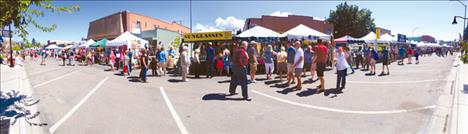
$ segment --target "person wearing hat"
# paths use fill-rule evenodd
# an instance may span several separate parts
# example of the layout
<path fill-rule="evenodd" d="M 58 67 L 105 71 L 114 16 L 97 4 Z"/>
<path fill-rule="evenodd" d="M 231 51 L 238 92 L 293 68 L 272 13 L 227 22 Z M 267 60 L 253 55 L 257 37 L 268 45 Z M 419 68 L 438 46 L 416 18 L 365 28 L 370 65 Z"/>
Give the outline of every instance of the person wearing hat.
<path fill-rule="evenodd" d="M 181 69 L 182 81 L 186 82 L 188 81 L 187 78 L 189 68 L 190 64 L 190 60 L 187 53 L 187 48 L 185 45 L 182 49 L 182 53 L 180 54 L 180 58 L 178 58 L 182 61 L 180 63 Z"/>
<path fill-rule="evenodd" d="M 215 51 L 213 47 L 212 48 L 212 43 L 210 42 L 209 41 L 208 46 L 210 47 L 206 48 L 206 64 L 208 67 L 207 66 L 208 71 L 207 72 L 207 76 L 205 77 L 209 78 L 213 78 L 214 69 L 215 65 L 214 64 Z"/>
<path fill-rule="evenodd" d="M 251 41 L 250 44 L 250 46 L 247 51 L 249 58 L 249 65 L 250 81 L 251 83 L 255 83 L 256 82 L 255 78 L 255 74 L 256 74 L 258 62 L 257 57 L 258 57 L 258 53 L 256 48 L 257 42 L 253 41 Z"/>

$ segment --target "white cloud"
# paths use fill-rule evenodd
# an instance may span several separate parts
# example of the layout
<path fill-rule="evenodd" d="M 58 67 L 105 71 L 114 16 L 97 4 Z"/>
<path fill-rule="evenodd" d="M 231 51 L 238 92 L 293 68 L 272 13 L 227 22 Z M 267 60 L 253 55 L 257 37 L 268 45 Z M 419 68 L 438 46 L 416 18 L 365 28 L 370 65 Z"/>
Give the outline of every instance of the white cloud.
<path fill-rule="evenodd" d="M 216 28 L 212 26 L 207 25 L 203 25 L 199 23 L 195 26 L 195 31 L 207 31 L 216 30 Z"/>
<path fill-rule="evenodd" d="M 327 19 L 318 17 L 313 17 L 314 20 L 325 21 Z"/>
<path fill-rule="evenodd" d="M 292 13 L 288 12 L 284 12 L 276 11 L 270 14 L 270 16 L 287 17 L 288 15 L 292 15 Z"/>
<path fill-rule="evenodd" d="M 242 29 L 244 25 L 244 20 L 235 18 L 236 17 L 230 16 L 229 17 L 223 18 L 219 17 L 215 20 L 215 24 L 216 26 L 205 25 L 198 23 L 195 27 L 195 31 L 211 31 L 228 30 L 228 31 Z"/>
<path fill-rule="evenodd" d="M 244 20 L 238 19 L 232 16 L 228 16 L 230 17 L 226 17 L 225 19 L 221 18 L 220 17 L 215 20 L 216 24 L 216 27 L 220 29 L 227 30 L 242 29 L 244 26 Z"/>

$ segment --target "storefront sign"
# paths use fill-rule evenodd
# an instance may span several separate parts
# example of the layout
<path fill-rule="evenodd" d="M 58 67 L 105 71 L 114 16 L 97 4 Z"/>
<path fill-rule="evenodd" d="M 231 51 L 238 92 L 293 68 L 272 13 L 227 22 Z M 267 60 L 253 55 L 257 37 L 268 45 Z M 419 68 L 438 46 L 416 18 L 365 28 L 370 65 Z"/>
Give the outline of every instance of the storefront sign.
<path fill-rule="evenodd" d="M 398 40 L 397 38 L 398 42 L 406 42 L 407 38 L 406 39 L 406 35 L 401 34 L 397 34 Z"/>
<path fill-rule="evenodd" d="M 192 33 L 184 34 L 184 41 L 188 42 L 193 41 L 205 41 L 222 40 L 231 40 L 232 38 L 232 32 L 230 31 L 225 31 L 221 32 L 214 32 L 196 33 Z"/>

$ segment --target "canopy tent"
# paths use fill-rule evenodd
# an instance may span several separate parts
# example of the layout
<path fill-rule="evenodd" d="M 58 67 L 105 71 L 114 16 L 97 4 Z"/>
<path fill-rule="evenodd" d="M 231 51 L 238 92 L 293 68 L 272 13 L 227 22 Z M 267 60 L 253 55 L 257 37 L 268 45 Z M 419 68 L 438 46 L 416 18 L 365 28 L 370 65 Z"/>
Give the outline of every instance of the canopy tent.
<path fill-rule="evenodd" d="M 320 32 L 313 29 L 302 24 L 299 24 L 299 25 L 287 31 L 282 34 L 281 33 L 281 37 L 296 38 L 307 38 L 311 36 L 329 40 L 331 36 Z"/>
<path fill-rule="evenodd" d="M 280 35 L 280 34 L 272 30 L 265 28 L 261 26 L 256 26 L 252 28 L 245 31 L 238 35 L 238 37 L 244 38 L 253 37 L 279 37 Z"/>
<path fill-rule="evenodd" d="M 376 39 L 376 34 L 374 32 L 370 32 L 370 33 L 360 38 L 357 39 L 362 40 L 363 40 L 367 43 L 376 43 L 376 40 L 377 41 L 377 43 L 389 43 L 387 41 L 383 40 L 379 39 L 381 40 L 377 40 Z"/>
<path fill-rule="evenodd" d="M 394 41 L 394 37 L 386 33 L 382 35 L 381 34 L 379 41 L 388 42 L 389 43 Z"/>
<path fill-rule="evenodd" d="M 45 48 L 47 49 L 62 49 L 62 47 L 58 47 L 57 45 L 50 45 Z"/>
<path fill-rule="evenodd" d="M 75 48 L 76 45 L 69 45 L 65 47 L 62 49 L 66 49 Z"/>
<path fill-rule="evenodd" d="M 361 43 L 362 41 L 362 43 L 365 41 L 361 40 L 360 40 L 349 35 L 345 35 L 345 36 L 338 38 L 334 40 L 336 43 Z"/>
<path fill-rule="evenodd" d="M 129 49 L 130 48 L 137 48 L 137 47 L 141 48 L 145 48 L 146 46 L 149 42 L 134 35 L 129 32 L 125 32 L 113 40 L 108 42 L 107 41 L 107 46 L 120 46 L 127 45 Z"/>
<path fill-rule="evenodd" d="M 92 39 L 89 40 L 83 44 L 79 45 L 78 48 L 87 48 L 91 45 L 95 43 L 97 43 Z"/>
<path fill-rule="evenodd" d="M 100 47 L 105 48 L 106 46 L 106 42 L 107 44 L 108 40 L 104 38 L 104 39 L 101 40 L 96 42 L 93 44 L 89 45 L 89 47 Z"/>

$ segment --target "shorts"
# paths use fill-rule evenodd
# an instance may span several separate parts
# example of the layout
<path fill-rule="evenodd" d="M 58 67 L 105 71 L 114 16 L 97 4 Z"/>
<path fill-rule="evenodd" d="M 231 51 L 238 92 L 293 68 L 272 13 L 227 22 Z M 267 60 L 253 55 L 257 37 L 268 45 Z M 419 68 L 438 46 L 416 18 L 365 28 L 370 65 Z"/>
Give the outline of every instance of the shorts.
<path fill-rule="evenodd" d="M 278 63 L 278 71 L 281 72 L 287 72 L 288 71 L 287 68 L 288 70 L 287 63 L 285 62 L 280 62 L 282 63 Z"/>
<path fill-rule="evenodd" d="M 289 73 L 293 73 L 291 72 L 292 70 L 291 71 L 292 64 L 293 63 L 287 63 L 287 72 Z"/>
<path fill-rule="evenodd" d="M 372 58 L 371 60 L 370 58 L 370 63 L 371 65 L 375 65 L 376 64 L 376 60 Z"/>
<path fill-rule="evenodd" d="M 312 64 L 313 63 L 304 63 L 304 67 L 303 68 L 307 70 L 310 69 L 310 68 Z"/>
<path fill-rule="evenodd" d="M 382 59 L 382 64 L 384 65 L 388 65 L 388 59 Z"/>
<path fill-rule="evenodd" d="M 319 61 L 316 65 L 317 76 L 319 77 L 323 77 L 324 76 L 324 72 L 326 68 L 326 63 L 320 62 Z"/>
<path fill-rule="evenodd" d="M 300 77 L 302 74 L 303 68 L 295 68 L 294 73 L 295 77 Z"/>
<path fill-rule="evenodd" d="M 256 73 L 257 69 L 257 64 L 251 63 L 249 64 L 249 68 L 250 72 L 249 70 L 250 74 L 255 73 Z"/>

